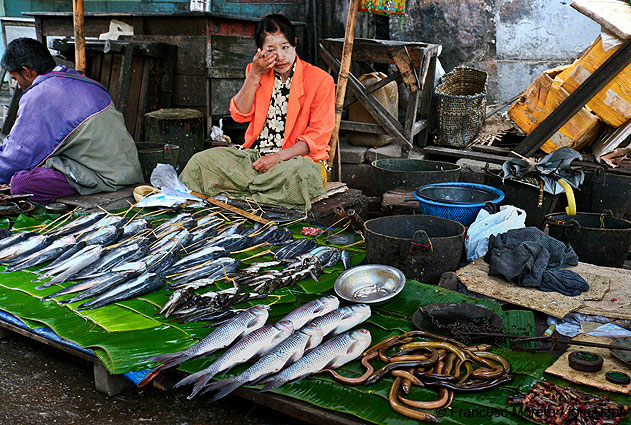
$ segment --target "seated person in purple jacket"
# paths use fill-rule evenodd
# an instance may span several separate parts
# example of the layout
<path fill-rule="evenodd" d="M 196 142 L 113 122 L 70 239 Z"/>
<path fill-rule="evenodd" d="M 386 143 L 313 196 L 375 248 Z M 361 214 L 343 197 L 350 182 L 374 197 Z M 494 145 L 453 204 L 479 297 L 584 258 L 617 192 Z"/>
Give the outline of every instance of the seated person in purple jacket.
<path fill-rule="evenodd" d="M 24 91 L 19 101 L 18 115 L 13 127 L 0 148 L 0 183 L 10 182 L 12 194 L 32 193 L 34 201 L 45 204 L 59 197 L 79 194 L 84 195 L 107 191 L 116 191 L 127 185 L 144 182 L 134 141 L 127 131 L 122 114 L 115 109 L 110 94 L 101 84 L 63 66 L 57 66 L 47 48 L 39 41 L 20 37 L 9 44 L 0 62 Z"/>

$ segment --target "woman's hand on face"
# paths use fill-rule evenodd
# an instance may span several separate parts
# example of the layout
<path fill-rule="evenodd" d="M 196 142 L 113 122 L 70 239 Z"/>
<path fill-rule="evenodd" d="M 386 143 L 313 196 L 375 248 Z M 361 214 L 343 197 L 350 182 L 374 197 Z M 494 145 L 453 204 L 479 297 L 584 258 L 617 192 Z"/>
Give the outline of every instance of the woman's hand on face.
<path fill-rule="evenodd" d="M 259 77 L 265 74 L 276 65 L 277 55 L 276 51 L 265 51 L 265 52 L 258 48 L 257 52 L 253 58 L 253 64 L 250 72 Z"/>
<path fill-rule="evenodd" d="M 278 153 L 274 153 L 269 155 L 263 156 L 254 162 L 252 163 L 252 167 L 256 170 L 260 172 L 266 172 L 270 170 L 270 169 L 281 161 L 280 155 Z"/>

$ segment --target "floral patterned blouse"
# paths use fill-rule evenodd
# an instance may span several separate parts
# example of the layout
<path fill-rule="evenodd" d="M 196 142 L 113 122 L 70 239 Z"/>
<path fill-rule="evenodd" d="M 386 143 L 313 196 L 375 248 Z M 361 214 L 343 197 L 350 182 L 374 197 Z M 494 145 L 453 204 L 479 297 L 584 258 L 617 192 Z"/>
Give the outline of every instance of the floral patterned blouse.
<path fill-rule="evenodd" d="M 281 151 L 284 141 L 286 115 L 287 113 L 289 96 L 293 74 L 295 67 L 295 62 L 288 79 L 284 83 L 279 73 L 275 73 L 275 77 L 271 101 L 265 125 L 259 135 L 255 144 L 261 155 L 266 155 Z"/>

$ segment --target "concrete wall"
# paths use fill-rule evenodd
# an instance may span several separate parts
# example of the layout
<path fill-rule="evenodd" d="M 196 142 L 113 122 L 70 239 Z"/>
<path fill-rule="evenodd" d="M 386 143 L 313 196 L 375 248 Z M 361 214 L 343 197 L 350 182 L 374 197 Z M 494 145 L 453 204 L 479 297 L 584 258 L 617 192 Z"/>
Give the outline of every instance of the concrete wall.
<path fill-rule="evenodd" d="M 570 7 L 568 0 L 406 0 L 407 13 L 404 20 L 390 18 L 390 38 L 398 40 L 420 41 L 443 44 L 443 51 L 439 59 L 447 72 L 457 65 L 470 66 L 487 71 L 489 75 L 489 101 L 503 101 L 522 91 L 544 70 L 567 62 L 591 44 L 598 34 L 600 26 Z"/>
<path fill-rule="evenodd" d="M 569 1 L 555 0 L 497 0 L 495 9 L 498 97 L 500 101 L 507 99 L 524 90 L 540 73 L 546 69 L 566 63 L 572 58 L 577 56 L 594 41 L 600 31 L 600 25 L 570 7 Z"/>

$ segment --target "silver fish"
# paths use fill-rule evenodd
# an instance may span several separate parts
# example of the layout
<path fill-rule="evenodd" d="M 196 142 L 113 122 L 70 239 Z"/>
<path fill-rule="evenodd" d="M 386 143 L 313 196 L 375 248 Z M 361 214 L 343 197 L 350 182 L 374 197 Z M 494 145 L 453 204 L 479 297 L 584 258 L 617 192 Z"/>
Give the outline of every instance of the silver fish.
<path fill-rule="evenodd" d="M 151 227 L 147 220 L 143 219 L 134 219 L 124 225 L 123 230 L 123 234 L 121 238 L 124 240 L 137 234 L 146 229 L 152 228 Z"/>
<path fill-rule="evenodd" d="M 359 357 L 363 351 L 369 347 L 371 342 L 371 336 L 368 330 L 360 329 L 339 335 L 329 340 L 310 351 L 293 364 L 276 375 L 269 378 L 267 384 L 262 391 L 269 391 L 277 388 L 287 383 L 298 381 L 313 373 L 317 372 L 323 369 L 335 369 Z"/>
<path fill-rule="evenodd" d="M 341 253 L 341 260 L 343 264 L 345 270 L 349 269 L 351 265 L 351 260 L 349 252 L 345 249 L 343 249 Z"/>
<path fill-rule="evenodd" d="M 38 234 L 34 232 L 19 232 L 0 240 L 0 250 L 3 250 L 8 247 L 14 244 L 24 241 L 29 238 Z"/>
<path fill-rule="evenodd" d="M 43 263 L 52 259 L 56 258 L 61 254 L 65 252 L 73 246 L 77 242 L 73 236 L 65 236 L 56 240 L 50 245 L 44 249 L 36 252 L 21 260 L 16 262 L 12 262 L 6 269 L 8 272 L 26 269 Z"/>
<path fill-rule="evenodd" d="M 125 261 L 130 257 L 138 252 L 141 248 L 136 244 L 131 244 L 121 248 L 115 249 L 102 257 L 92 265 L 89 270 L 84 270 L 76 275 L 73 279 L 89 279 L 108 272 L 110 270 L 117 265 Z"/>
<path fill-rule="evenodd" d="M 115 287 L 116 286 L 137 276 L 139 274 L 133 273 L 108 273 L 98 277 L 81 282 L 43 298 L 55 297 L 71 293 L 78 292 L 80 289 L 82 292 L 67 300 L 57 301 L 61 304 L 73 303 L 85 300 L 101 294 Z M 76 291 L 72 287 L 81 288 Z"/>
<path fill-rule="evenodd" d="M 207 247 L 186 256 L 181 259 L 174 264 L 169 272 L 178 273 L 190 267 L 195 266 L 207 261 L 211 261 L 223 256 L 227 256 L 228 252 L 224 248 L 213 246 L 207 246 Z"/>
<path fill-rule="evenodd" d="M 23 241 L 11 245 L 1 251 L 0 252 L 0 261 L 2 261 L 26 254 L 28 255 L 47 246 L 52 242 L 51 236 L 38 235 L 34 235 Z"/>
<path fill-rule="evenodd" d="M 269 314 L 267 305 L 257 305 L 239 313 L 229 321 L 219 326 L 205 338 L 186 349 L 178 352 L 160 355 L 147 358 L 144 361 L 153 363 L 158 362 L 163 363 L 155 368 L 137 385 L 141 387 L 148 383 L 161 371 L 182 363 L 190 359 L 211 354 L 230 345 L 236 340 L 249 334 L 263 327 L 268 318 Z"/>
<path fill-rule="evenodd" d="M 257 357 L 265 355 L 286 338 L 294 331 L 291 322 L 284 321 L 280 321 L 275 324 L 258 329 L 246 336 L 226 351 L 214 362 L 205 369 L 196 373 L 190 375 L 178 382 L 174 387 L 179 387 L 183 385 L 194 383 L 195 385 L 189 399 L 193 397 L 206 386 L 213 376 L 220 373 L 227 372 L 235 366 Z"/>
<path fill-rule="evenodd" d="M 218 381 L 207 386 L 204 392 L 217 391 L 210 400 L 211 402 L 222 398 L 236 389 L 240 386 L 253 383 L 272 374 L 276 373 L 285 367 L 292 364 L 302 357 L 306 351 L 319 345 L 323 338 L 321 331 L 316 326 L 308 326 L 295 332 L 282 342 L 272 351 L 260 359 L 253 365 L 241 374 L 235 377 Z"/>
<path fill-rule="evenodd" d="M 286 315 L 283 319 L 291 322 L 295 330 L 300 329 L 307 323 L 316 318 L 324 315 L 338 308 L 339 306 L 339 299 L 333 295 L 321 297 L 299 307 Z"/>
<path fill-rule="evenodd" d="M 236 271 L 240 264 L 239 260 L 229 257 L 221 257 L 204 264 L 196 266 L 185 272 L 175 277 L 172 287 L 181 286 L 189 282 L 209 277 L 219 270 L 222 275 Z"/>
<path fill-rule="evenodd" d="M 324 315 L 313 320 L 310 324 L 313 324 L 321 330 L 325 338 L 334 335 L 344 332 L 361 323 L 367 320 L 371 314 L 371 310 L 369 306 L 365 304 L 357 304 L 345 307 L 334 310 Z"/>
<path fill-rule="evenodd" d="M 65 262 L 79 252 L 85 249 L 87 243 L 83 242 L 79 242 L 71 247 L 57 258 L 47 265 L 41 268 L 39 271 L 43 272 L 48 270 L 52 270 Z"/>
<path fill-rule="evenodd" d="M 114 243 L 120 239 L 123 233 L 123 229 L 118 227 L 117 225 L 107 225 L 88 234 L 83 236 L 79 241 L 85 241 L 87 245 L 96 245 L 107 246 Z"/>
<path fill-rule="evenodd" d="M 99 245 L 90 245 L 83 254 L 79 256 L 73 261 L 69 262 L 68 268 L 61 273 L 55 276 L 49 281 L 41 285 L 36 287 L 36 289 L 44 289 L 54 284 L 64 282 L 78 272 L 82 270 L 99 259 L 102 253 L 103 248 Z"/>
<path fill-rule="evenodd" d="M 83 230 L 102 219 L 106 213 L 102 212 L 94 213 L 82 216 L 54 230 L 53 234 L 57 236 L 61 236 L 70 235 L 74 233 L 79 232 Z"/>
<path fill-rule="evenodd" d="M 165 279 L 163 275 L 158 275 L 154 273 L 146 273 L 136 278 L 123 283 L 116 286 L 110 290 L 96 297 L 92 300 L 82 304 L 77 307 L 80 310 L 98 308 L 116 302 L 122 301 L 152 292 L 163 287 L 165 283 Z"/>

